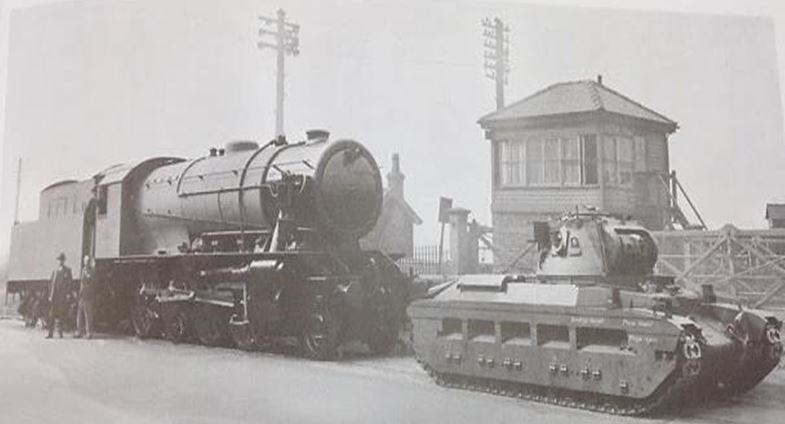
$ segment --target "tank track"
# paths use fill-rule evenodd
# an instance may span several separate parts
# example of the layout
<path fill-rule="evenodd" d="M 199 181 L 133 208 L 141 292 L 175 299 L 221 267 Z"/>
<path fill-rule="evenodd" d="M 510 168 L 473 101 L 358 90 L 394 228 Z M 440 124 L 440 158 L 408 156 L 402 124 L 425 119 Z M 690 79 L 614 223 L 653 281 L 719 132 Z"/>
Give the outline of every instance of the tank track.
<path fill-rule="evenodd" d="M 439 386 L 493 394 L 506 397 L 523 399 L 543 403 L 621 416 L 640 416 L 649 415 L 663 411 L 663 407 L 682 401 L 695 378 L 678 371 L 671 374 L 655 392 L 645 399 L 633 399 L 622 397 L 543 386 L 485 378 L 443 373 L 435 371 L 418 357 L 418 362 L 433 381 Z"/>

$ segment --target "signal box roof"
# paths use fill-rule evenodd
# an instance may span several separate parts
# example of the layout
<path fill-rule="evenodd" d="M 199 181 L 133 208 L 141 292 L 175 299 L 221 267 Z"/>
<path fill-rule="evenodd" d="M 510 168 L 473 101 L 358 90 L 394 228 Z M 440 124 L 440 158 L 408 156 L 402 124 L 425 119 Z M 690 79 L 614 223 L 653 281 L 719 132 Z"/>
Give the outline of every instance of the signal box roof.
<path fill-rule="evenodd" d="M 556 83 L 523 99 L 484 116 L 478 122 L 484 127 L 497 122 L 550 116 L 592 112 L 605 112 L 639 119 L 665 125 L 671 133 L 678 127 L 676 122 L 607 87 L 601 83 L 591 80 L 576 81 Z"/>

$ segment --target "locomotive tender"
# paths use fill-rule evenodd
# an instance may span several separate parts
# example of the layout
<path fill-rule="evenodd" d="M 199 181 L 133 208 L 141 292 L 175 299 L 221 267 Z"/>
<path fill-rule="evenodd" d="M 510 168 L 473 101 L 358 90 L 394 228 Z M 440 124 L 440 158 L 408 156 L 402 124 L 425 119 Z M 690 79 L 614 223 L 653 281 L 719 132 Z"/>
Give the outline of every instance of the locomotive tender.
<path fill-rule="evenodd" d="M 772 314 L 718 301 L 711 286 L 704 286 L 703 297 L 677 286 L 672 277 L 652 275 L 658 252 L 650 232 L 635 223 L 592 212 L 568 215 L 553 229 L 545 222 L 534 226 L 540 253 L 538 273 L 530 275 L 468 275 L 434 288 L 429 298 L 415 301 L 408 307 L 413 325 L 413 346 L 420 363 L 438 384 L 617 414 L 642 415 L 689 400 L 743 393 L 758 384 L 779 363 L 782 352 L 781 322 Z"/>
<path fill-rule="evenodd" d="M 97 302 L 98 318 L 113 325 L 129 322 L 140 339 L 161 335 L 175 342 L 194 340 L 211 346 L 231 342 L 244 349 L 262 349 L 296 339 L 312 359 L 334 358 L 341 343 L 353 340 L 365 341 L 373 351 L 382 353 L 392 349 L 405 316 L 408 281 L 389 258 L 380 252 L 360 250 L 359 239 L 374 227 L 382 204 L 382 185 L 377 164 L 367 148 L 352 140 L 330 141 L 327 131 L 311 130 L 307 141 L 289 144 L 281 137 L 260 147 L 255 142 L 232 141 L 223 149 L 210 149 L 210 155 L 191 160 L 169 157 L 152 158 L 135 164 L 113 166 L 87 180 L 58 182 L 42 190 L 39 221 L 18 224 L 13 228 L 9 269 L 9 291 L 21 292 L 24 304 L 45 290 L 56 253 L 63 250 L 74 264 L 84 255 L 94 256 L 102 294 Z"/>

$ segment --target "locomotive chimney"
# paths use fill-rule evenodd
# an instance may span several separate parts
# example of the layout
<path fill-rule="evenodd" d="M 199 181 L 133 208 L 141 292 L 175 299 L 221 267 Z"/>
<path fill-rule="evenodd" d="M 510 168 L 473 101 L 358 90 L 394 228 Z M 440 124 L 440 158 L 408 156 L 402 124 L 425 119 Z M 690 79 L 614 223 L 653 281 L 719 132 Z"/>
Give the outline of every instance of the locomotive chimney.
<path fill-rule="evenodd" d="M 329 131 L 321 129 L 314 129 L 306 131 L 307 141 L 310 142 L 326 142 L 329 137 Z"/>

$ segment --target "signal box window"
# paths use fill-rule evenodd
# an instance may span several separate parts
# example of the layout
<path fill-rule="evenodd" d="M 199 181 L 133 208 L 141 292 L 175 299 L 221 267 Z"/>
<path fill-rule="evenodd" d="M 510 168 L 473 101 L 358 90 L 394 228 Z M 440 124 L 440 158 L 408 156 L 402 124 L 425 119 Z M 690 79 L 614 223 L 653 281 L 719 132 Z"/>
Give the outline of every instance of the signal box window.
<path fill-rule="evenodd" d="M 580 156 L 580 151 L 578 139 L 572 138 L 561 138 L 562 160 L 562 180 L 564 185 L 576 185 L 580 184 L 580 167 L 581 163 Z"/>
<path fill-rule="evenodd" d="M 632 175 L 634 168 L 634 148 L 633 139 L 628 137 L 621 137 L 617 139 L 617 146 L 618 174 L 618 180 L 621 186 L 628 186 L 632 184 Z"/>
<path fill-rule="evenodd" d="M 598 166 L 598 139 L 595 133 L 578 137 L 562 137 L 532 138 L 525 140 L 501 140 L 493 151 L 497 165 L 496 173 L 497 183 L 505 187 L 544 186 L 564 186 L 595 185 L 599 183 Z M 625 171 L 624 180 L 631 180 L 632 158 L 628 158 L 632 153 L 631 146 L 624 145 L 621 155 L 627 160 L 622 166 Z M 613 159 L 608 166 L 616 178 L 616 148 L 614 142 Z"/>
<path fill-rule="evenodd" d="M 519 186 L 525 184 L 524 170 L 525 156 L 525 142 L 514 140 L 508 140 L 499 143 L 500 167 L 501 183 L 505 186 Z"/>
<path fill-rule="evenodd" d="M 598 165 L 597 161 L 598 157 L 597 140 L 596 135 L 584 135 L 580 137 L 583 156 L 583 183 L 586 185 L 598 184 Z"/>
<path fill-rule="evenodd" d="M 604 138 L 603 151 L 603 165 L 604 175 L 603 179 L 606 184 L 615 186 L 618 182 L 617 167 L 617 138 Z"/>

